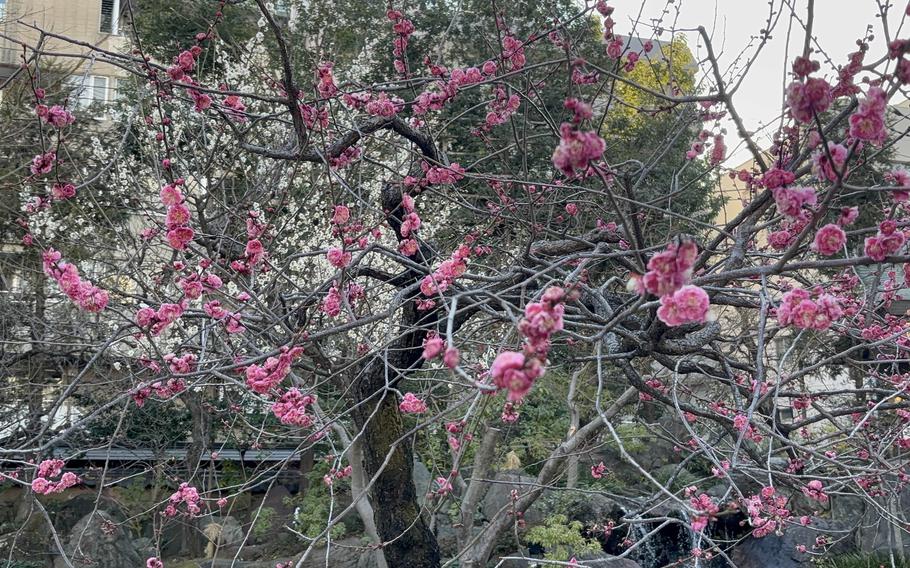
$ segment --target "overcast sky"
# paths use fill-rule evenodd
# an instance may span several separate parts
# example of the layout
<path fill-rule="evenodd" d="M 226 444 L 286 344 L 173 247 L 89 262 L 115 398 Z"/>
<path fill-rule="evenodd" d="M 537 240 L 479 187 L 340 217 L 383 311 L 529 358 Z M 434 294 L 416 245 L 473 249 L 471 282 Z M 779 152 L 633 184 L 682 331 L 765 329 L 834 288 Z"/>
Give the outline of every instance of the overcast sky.
<path fill-rule="evenodd" d="M 793 21 L 789 42 L 787 36 L 791 22 L 789 5 L 794 6 L 797 15 L 805 22 L 807 0 L 786 0 L 783 15 L 772 30 L 772 38 L 758 56 L 733 101 L 747 128 L 753 131 L 778 119 L 781 112 L 784 74 L 795 56 L 801 54 L 804 38 L 804 30 L 800 22 Z M 723 69 L 727 69 L 740 55 L 754 57 L 758 42 L 755 38 L 766 25 L 769 12 L 769 0 L 676 0 L 670 7 L 674 9 L 664 20 L 664 28 L 692 29 L 702 24 L 713 37 L 713 43 Z M 830 80 L 837 76 L 833 65 L 843 65 L 847 60 L 847 54 L 856 50 L 856 40 L 865 36 L 868 24 L 873 24 L 874 39 L 869 53 L 876 59 L 883 53 L 884 43 L 875 0 L 816 0 L 813 34 L 831 62 L 826 64 L 824 57 L 817 54 L 813 57 L 822 63 L 821 73 Z M 634 30 L 634 35 L 650 37 L 653 32 L 653 23 L 667 5 L 667 0 L 615 0 L 607 2 L 615 9 L 616 32 L 621 35 L 632 34 L 632 25 L 641 12 L 641 22 L 647 25 Z M 738 138 L 731 123 L 727 123 L 728 143 L 732 153 L 727 162 L 728 166 L 737 166 L 748 158 L 748 150 L 737 146 Z M 895 6 L 889 18 L 892 37 L 903 13 L 903 0 L 891 0 Z M 703 43 L 695 32 L 686 32 L 690 47 L 699 59 L 705 55 Z M 756 137 L 760 146 L 766 147 L 772 129 L 766 129 Z M 775 12 L 780 12 L 782 0 L 772 0 Z M 675 9 L 676 5 L 682 5 L 677 20 Z M 666 31 L 660 39 L 670 39 Z"/>

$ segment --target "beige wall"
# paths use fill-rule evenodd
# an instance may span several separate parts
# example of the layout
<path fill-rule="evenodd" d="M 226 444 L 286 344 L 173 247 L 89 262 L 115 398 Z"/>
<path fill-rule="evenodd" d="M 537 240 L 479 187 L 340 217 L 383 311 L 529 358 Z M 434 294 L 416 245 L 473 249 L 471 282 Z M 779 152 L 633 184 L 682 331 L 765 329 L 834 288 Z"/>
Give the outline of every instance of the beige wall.
<path fill-rule="evenodd" d="M 101 32 L 102 0 L 6 0 L 5 16 L 0 24 L 0 32 L 17 40 L 34 45 L 39 36 L 37 31 L 30 29 L 29 25 L 38 27 L 48 32 L 65 36 L 106 50 L 122 51 L 126 44 L 124 36 Z M 116 77 L 123 76 L 124 72 L 113 66 L 80 58 L 62 57 L 48 58 L 56 65 L 64 65 L 79 75 L 87 71 L 91 74 L 111 78 L 109 89 L 113 89 Z M 44 50 L 57 53 L 88 55 L 91 51 L 88 47 L 78 46 L 63 40 L 49 38 L 44 45 Z M 0 41 L 0 65 L 15 66 L 20 62 L 21 48 L 7 38 Z"/>
<path fill-rule="evenodd" d="M 718 190 L 724 199 L 724 203 L 715 220 L 716 224 L 721 225 L 725 224 L 737 216 L 743 209 L 745 204 L 749 202 L 754 197 L 747 187 L 746 183 L 734 178 L 733 180 L 725 172 L 719 177 Z M 751 159 L 733 168 L 737 172 L 744 169 L 748 171 L 752 171 L 755 161 Z"/>

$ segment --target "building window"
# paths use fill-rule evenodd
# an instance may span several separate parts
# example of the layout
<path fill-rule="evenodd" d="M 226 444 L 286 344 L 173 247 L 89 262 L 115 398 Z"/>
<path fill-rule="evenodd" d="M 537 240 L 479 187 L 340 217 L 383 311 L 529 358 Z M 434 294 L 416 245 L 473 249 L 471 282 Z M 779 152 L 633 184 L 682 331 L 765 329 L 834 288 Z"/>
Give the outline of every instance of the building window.
<path fill-rule="evenodd" d="M 2 19 L 6 16 L 7 4 L 7 0 L 0 0 L 0 19 Z"/>
<path fill-rule="evenodd" d="M 289 17 L 290 13 L 290 0 L 275 0 L 274 5 L 274 13 L 281 17 Z"/>
<path fill-rule="evenodd" d="M 101 14 L 99 30 L 102 33 L 117 35 L 119 34 L 120 14 L 121 0 L 100 0 L 101 6 Z"/>
<path fill-rule="evenodd" d="M 72 76 L 69 82 L 72 89 L 70 100 L 73 101 L 73 106 L 84 109 L 95 103 L 106 103 L 115 99 L 111 90 L 111 82 L 108 77 L 93 75 L 86 76 Z"/>

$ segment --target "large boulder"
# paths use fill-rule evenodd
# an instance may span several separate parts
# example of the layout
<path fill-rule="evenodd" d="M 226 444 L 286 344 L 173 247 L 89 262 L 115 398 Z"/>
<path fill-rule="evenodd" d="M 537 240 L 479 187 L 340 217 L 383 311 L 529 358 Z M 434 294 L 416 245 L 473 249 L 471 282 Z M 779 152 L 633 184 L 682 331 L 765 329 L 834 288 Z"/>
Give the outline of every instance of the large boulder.
<path fill-rule="evenodd" d="M 432 485 L 433 479 L 431 473 L 427 467 L 420 461 L 415 456 L 413 470 L 413 479 L 419 504 L 422 506 L 426 503 L 427 494 L 432 490 Z"/>
<path fill-rule="evenodd" d="M 812 560 L 811 551 L 817 537 L 823 535 L 830 535 L 835 541 L 849 532 L 850 528 L 846 523 L 813 517 L 810 526 L 791 526 L 780 536 L 774 534 L 758 539 L 750 537 L 732 551 L 731 558 L 738 568 L 804 568 L 811 565 Z M 851 551 L 853 547 L 848 539 L 843 539 L 832 547 L 828 552 L 835 555 Z M 806 546 L 807 553 L 802 553 L 796 548 L 800 545 Z"/>
<path fill-rule="evenodd" d="M 859 496 L 851 495 L 837 495 L 832 497 L 831 517 L 851 525 L 854 529 L 853 538 L 856 547 L 863 552 L 880 552 L 902 548 L 905 555 L 910 553 L 910 540 L 902 529 L 894 527 L 886 515 L 882 514 L 880 509 Z M 895 497 L 901 516 L 905 518 L 910 510 L 910 490 L 904 489 L 898 494 L 889 497 Z M 887 511 L 890 505 L 880 500 L 879 506 Z"/>
<path fill-rule="evenodd" d="M 576 556 L 579 566 L 595 568 L 642 568 L 640 564 L 628 558 L 621 558 L 604 553 L 588 553 L 590 554 Z"/>
<path fill-rule="evenodd" d="M 210 517 L 205 519 L 202 526 L 202 530 L 209 541 L 215 543 L 220 546 L 228 546 L 241 543 L 246 535 L 239 521 L 234 516 L 226 516 L 224 517 Z"/>
<path fill-rule="evenodd" d="M 517 491 L 518 495 L 523 495 L 537 486 L 536 477 L 526 475 L 522 470 L 505 470 L 497 473 L 481 503 L 481 509 L 483 516 L 487 519 L 492 519 L 503 509 L 507 510 L 512 501 L 512 490 Z M 524 520 L 529 527 L 540 524 L 546 519 L 542 511 L 539 502 L 531 506 L 524 514 Z"/>
<path fill-rule="evenodd" d="M 77 522 L 67 534 L 64 540 L 64 550 L 73 568 L 134 568 L 143 564 L 145 559 L 141 559 L 121 519 L 107 511 L 100 509 L 86 515 Z M 59 555 L 54 562 L 54 568 L 63 568 L 68 565 Z"/>

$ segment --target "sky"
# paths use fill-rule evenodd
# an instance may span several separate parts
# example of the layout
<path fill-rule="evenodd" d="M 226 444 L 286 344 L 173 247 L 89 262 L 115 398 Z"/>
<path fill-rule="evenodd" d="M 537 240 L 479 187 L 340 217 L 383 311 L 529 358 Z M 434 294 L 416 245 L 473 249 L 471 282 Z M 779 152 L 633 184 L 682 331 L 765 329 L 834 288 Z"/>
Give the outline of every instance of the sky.
<path fill-rule="evenodd" d="M 803 24 L 793 19 L 788 42 L 791 5 L 800 19 L 805 22 L 808 0 L 669 0 L 622 0 L 608 1 L 614 7 L 615 33 L 652 37 L 653 23 L 668 6 L 671 10 L 663 21 L 664 27 L 692 30 L 701 24 L 709 33 L 722 70 L 729 69 L 737 60 L 754 59 L 759 32 L 766 27 L 771 4 L 777 14 L 783 5 L 784 13 L 772 29 L 772 38 L 758 55 L 741 86 L 732 100 L 748 131 L 755 131 L 763 125 L 775 124 L 781 115 L 784 80 L 793 58 L 801 54 L 805 35 Z M 813 35 L 825 53 L 813 55 L 823 65 L 819 73 L 830 81 L 836 77 L 836 66 L 844 64 L 849 53 L 856 50 L 856 41 L 866 35 L 868 25 L 873 24 L 874 39 L 870 44 L 870 57 L 878 58 L 885 50 L 876 0 L 816 0 Z M 726 121 L 727 143 L 730 151 L 726 166 L 734 167 L 749 159 L 749 152 L 740 144 L 732 122 Z M 689 45 L 698 60 L 707 52 L 696 31 L 685 31 Z M 892 37 L 901 19 L 904 6 L 902 0 L 890 0 L 895 6 L 889 17 Z M 767 147 L 773 129 L 767 129 L 755 138 L 761 147 Z M 657 39 L 668 40 L 672 37 L 668 30 Z M 632 26 L 636 20 L 641 22 L 633 32 Z"/>

